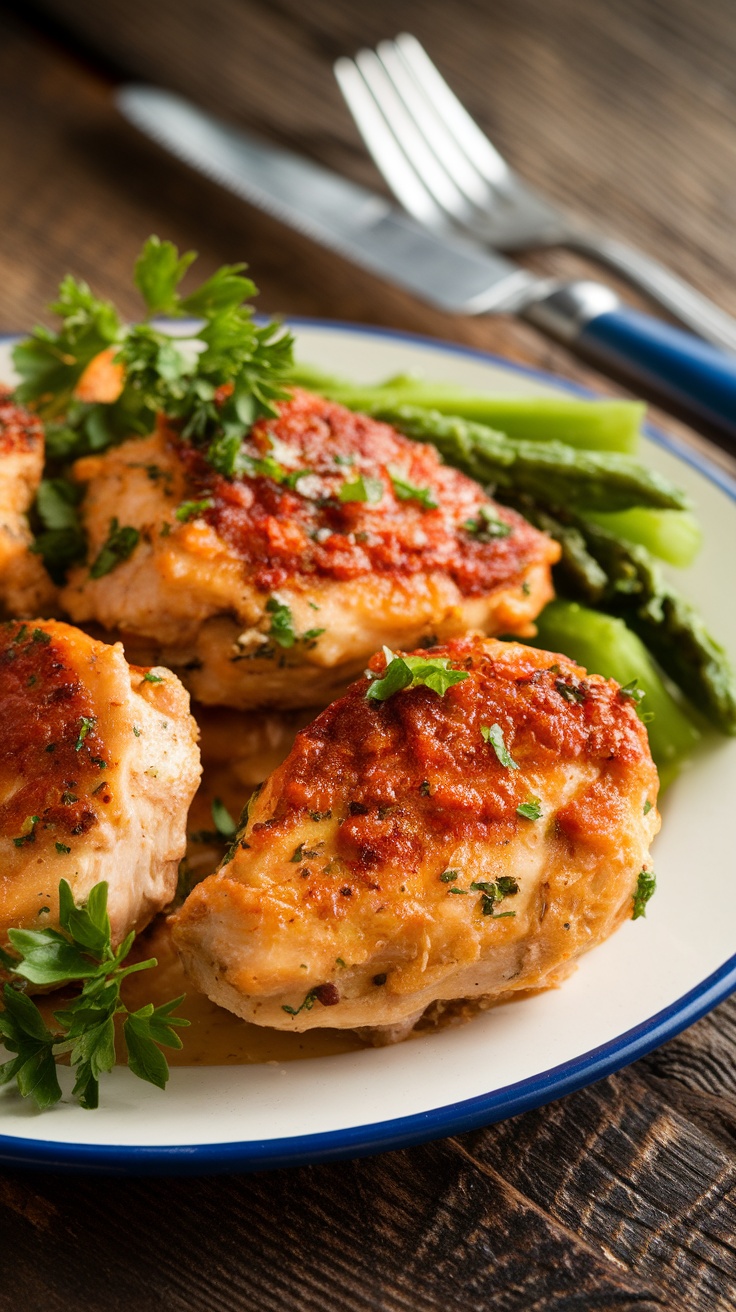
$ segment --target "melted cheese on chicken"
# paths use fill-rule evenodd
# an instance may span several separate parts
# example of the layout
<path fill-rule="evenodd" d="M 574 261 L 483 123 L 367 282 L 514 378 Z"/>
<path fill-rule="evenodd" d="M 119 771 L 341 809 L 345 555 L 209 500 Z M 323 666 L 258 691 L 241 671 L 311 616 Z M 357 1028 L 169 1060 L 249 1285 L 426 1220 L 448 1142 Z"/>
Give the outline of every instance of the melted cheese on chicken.
<path fill-rule="evenodd" d="M 47 613 L 55 607 L 56 588 L 46 571 L 41 558 L 30 550 L 33 540 L 28 521 L 28 512 L 35 498 L 42 476 L 44 456 L 44 436 L 40 421 L 10 399 L 9 394 L 0 391 L 0 613 L 21 618 Z"/>
<path fill-rule="evenodd" d="M 441 464 L 434 449 L 408 440 L 390 427 L 303 392 L 297 392 L 275 419 L 256 423 L 240 457 L 246 470 L 230 480 L 217 474 L 198 451 L 163 423 L 155 434 L 77 462 L 73 476 L 87 487 L 81 511 L 90 546 L 88 564 L 73 569 L 61 600 L 75 622 L 96 621 L 133 644 L 152 644 L 156 659 L 176 669 L 199 701 L 242 708 L 315 706 L 341 691 L 381 644 L 413 646 L 425 639 L 442 640 L 472 629 L 523 634 L 551 595 L 550 566 L 560 554 L 557 545 L 510 510 L 496 506 L 470 478 Z M 94 565 L 115 524 L 135 529 L 140 537 L 132 552 L 99 577 Z"/>
<path fill-rule="evenodd" d="M 176 917 L 173 936 L 192 981 L 218 1003 L 258 1024 L 303 1030 L 316 1026 L 379 1028 L 390 1038 L 402 1037 L 432 1004 L 468 998 L 483 1006 L 512 992 L 550 986 L 565 976 L 581 953 L 601 942 L 630 914 L 639 872 L 649 867 L 649 845 L 660 825 L 655 803 L 658 781 L 644 728 L 631 701 L 613 681 L 589 675 L 567 658 L 509 643 L 469 636 L 426 654 L 446 657 L 467 676 L 441 696 L 423 685 L 398 692 L 384 702 L 366 699 L 368 680 L 360 681 L 298 734 L 292 752 L 266 783 L 222 868 L 195 888 Z M 370 663 L 376 673 L 385 665 L 380 655 Z"/>
<path fill-rule="evenodd" d="M 121 645 L 108 646 L 61 622 L 33 622 L 0 624 L 0 704 L 4 726 L 0 742 L 0 939 L 11 926 L 39 927 L 53 924 L 58 913 L 57 890 L 62 876 L 70 882 L 76 901 L 83 902 L 97 881 L 109 882 L 108 902 L 114 940 L 119 942 L 131 928 L 139 928 L 171 901 L 176 887 L 178 866 L 185 849 L 187 812 L 200 776 L 196 725 L 190 714 L 188 693 L 166 668 L 149 671 L 127 665 Z"/>

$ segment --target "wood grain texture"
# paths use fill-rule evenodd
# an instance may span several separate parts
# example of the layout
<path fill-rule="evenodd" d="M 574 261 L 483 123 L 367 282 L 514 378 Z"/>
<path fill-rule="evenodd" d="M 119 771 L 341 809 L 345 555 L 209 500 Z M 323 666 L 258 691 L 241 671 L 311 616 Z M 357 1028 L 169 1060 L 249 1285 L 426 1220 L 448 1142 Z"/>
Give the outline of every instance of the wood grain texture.
<path fill-rule="evenodd" d="M 143 238 L 152 230 L 200 250 L 204 271 L 245 256 L 252 264 L 266 310 L 359 320 L 451 338 L 617 390 L 524 326 L 505 318 L 474 322 L 441 316 L 274 224 L 159 152 L 118 120 L 110 98 L 114 77 L 143 77 L 185 92 L 201 103 L 374 187 L 380 185 L 342 106 L 331 72 L 331 59 L 404 28 L 417 32 L 479 120 L 529 179 L 583 215 L 658 255 L 736 313 L 733 224 L 736 213 L 736 23 L 727 0 L 616 0 L 452 0 L 377 0 L 367 6 L 328 0 L 85 0 L 19 1 L 0 10 L 0 327 L 22 328 L 40 316 L 60 276 L 71 268 L 135 315 L 129 268 Z M 180 1312 L 493 1312 L 730 1311 L 736 1302 L 736 1000 L 634 1066 L 556 1104 L 461 1138 L 369 1159 L 257 1176 L 194 1180 L 114 1180 L 0 1173 L 0 1251 L 7 1254 L 0 1309 L 16 1312 Z M 572 254 L 550 252 L 529 257 L 529 266 L 556 274 L 588 271 Z"/>

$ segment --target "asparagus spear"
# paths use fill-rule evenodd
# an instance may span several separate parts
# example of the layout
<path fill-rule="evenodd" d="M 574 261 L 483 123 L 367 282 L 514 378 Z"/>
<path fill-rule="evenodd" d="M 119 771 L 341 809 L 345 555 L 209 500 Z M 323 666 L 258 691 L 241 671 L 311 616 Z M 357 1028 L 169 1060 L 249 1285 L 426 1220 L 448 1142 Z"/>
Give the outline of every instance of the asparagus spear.
<path fill-rule="evenodd" d="M 727 654 L 708 631 L 698 612 L 665 580 L 658 565 L 643 547 L 623 541 L 583 516 L 566 509 L 544 506 L 514 494 L 501 498 L 522 512 L 531 522 L 561 542 L 562 558 L 554 573 L 558 591 L 621 617 L 640 637 L 666 673 L 704 715 L 723 733 L 736 735 L 736 684 Z"/>
<path fill-rule="evenodd" d="M 398 375 L 375 385 L 358 385 L 326 375 L 306 365 L 295 365 L 290 380 L 355 410 L 371 413 L 376 409 L 394 409 L 400 405 L 409 404 L 476 421 L 502 431 L 512 437 L 535 441 L 559 440 L 577 448 L 634 454 L 645 409 L 643 403 L 618 399 L 593 400 L 564 396 L 505 397 L 472 393 L 455 386 L 425 382 L 409 375 Z"/>
<path fill-rule="evenodd" d="M 577 603 L 558 599 L 545 608 L 538 620 L 538 635 L 533 641 L 534 645 L 561 652 L 582 664 L 590 672 L 616 679 L 623 687 L 636 680 L 636 687 L 645 693 L 641 706 L 642 719 L 646 717 L 651 750 L 664 784 L 672 778 L 682 760 L 693 750 L 700 738 L 698 729 L 668 690 L 641 640 L 618 618 L 585 608 Z"/>
<path fill-rule="evenodd" d="M 648 507 L 634 507 L 629 510 L 617 512 L 602 512 L 585 509 L 582 514 L 617 536 L 644 547 L 657 557 L 680 568 L 686 568 L 694 562 L 702 544 L 702 532 L 694 515 L 690 511 L 659 510 Z"/>
<path fill-rule="evenodd" d="M 640 505 L 682 510 L 687 504 L 687 497 L 662 475 L 617 452 L 597 452 L 578 450 L 557 442 L 538 443 L 509 438 L 481 424 L 410 406 L 377 411 L 378 415 L 412 438 L 433 443 L 448 463 L 462 469 L 481 483 L 494 484 L 497 489 L 513 488 L 545 502 L 580 505 L 603 511 L 621 510 Z"/>

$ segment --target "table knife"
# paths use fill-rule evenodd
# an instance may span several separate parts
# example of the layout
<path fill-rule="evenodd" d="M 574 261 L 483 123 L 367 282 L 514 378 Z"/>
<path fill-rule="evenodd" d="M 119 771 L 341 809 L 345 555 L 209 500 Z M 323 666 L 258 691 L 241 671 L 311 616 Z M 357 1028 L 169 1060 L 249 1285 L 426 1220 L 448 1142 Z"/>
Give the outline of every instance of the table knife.
<path fill-rule="evenodd" d="M 599 368 L 625 378 L 634 387 L 653 388 L 664 399 L 736 439 L 736 357 L 669 324 L 628 307 L 604 284 L 585 280 L 565 281 L 540 277 L 466 239 L 431 233 L 381 196 L 305 158 L 262 141 L 222 121 L 172 93 L 146 85 L 126 85 L 116 92 L 118 110 L 135 126 L 186 163 L 269 214 L 371 272 L 410 291 L 446 313 L 476 315 L 491 313 L 515 314 L 587 358 Z"/>

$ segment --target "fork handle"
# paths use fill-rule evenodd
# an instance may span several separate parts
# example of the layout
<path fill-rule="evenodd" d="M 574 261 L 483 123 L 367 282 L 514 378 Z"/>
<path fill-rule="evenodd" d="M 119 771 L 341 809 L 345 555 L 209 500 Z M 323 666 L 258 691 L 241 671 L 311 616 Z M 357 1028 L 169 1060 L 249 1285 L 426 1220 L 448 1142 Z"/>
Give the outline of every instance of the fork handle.
<path fill-rule="evenodd" d="M 609 288 L 593 282 L 575 282 L 558 285 L 550 294 L 527 305 L 522 315 L 537 327 L 585 356 L 601 369 L 623 377 L 636 388 L 643 387 L 652 389 L 700 419 L 706 420 L 732 439 L 736 439 L 736 357 L 661 320 L 624 306 Z"/>
<path fill-rule="evenodd" d="M 584 232 L 565 239 L 565 244 L 583 254 L 600 261 L 626 278 L 631 284 L 647 294 L 664 309 L 702 338 L 736 353 L 736 319 L 722 310 L 708 298 L 697 291 L 654 259 L 617 240 Z"/>

